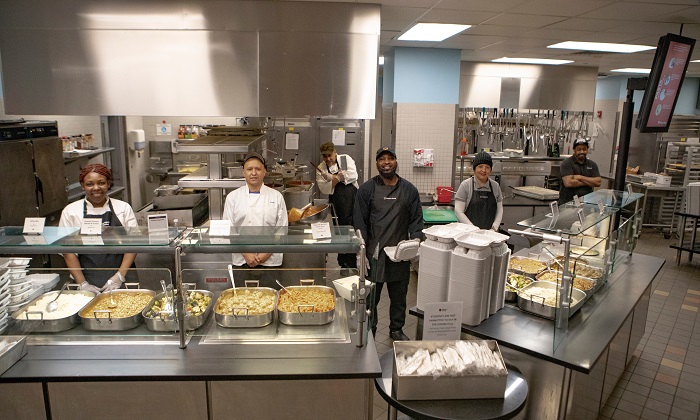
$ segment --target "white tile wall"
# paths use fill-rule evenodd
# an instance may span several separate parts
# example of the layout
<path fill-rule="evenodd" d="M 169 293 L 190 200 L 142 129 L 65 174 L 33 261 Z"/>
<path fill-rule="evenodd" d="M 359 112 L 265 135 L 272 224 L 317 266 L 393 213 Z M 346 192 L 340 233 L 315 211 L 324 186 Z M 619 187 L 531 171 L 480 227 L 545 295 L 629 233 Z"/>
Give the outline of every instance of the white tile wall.
<path fill-rule="evenodd" d="M 396 113 L 396 149 L 400 175 L 414 184 L 420 192 L 432 193 L 436 191 L 436 186 L 450 186 L 453 172 L 454 158 L 456 104 L 434 104 L 398 103 Z M 415 148 L 433 149 L 434 155 L 434 168 L 412 167 L 413 152 Z"/>

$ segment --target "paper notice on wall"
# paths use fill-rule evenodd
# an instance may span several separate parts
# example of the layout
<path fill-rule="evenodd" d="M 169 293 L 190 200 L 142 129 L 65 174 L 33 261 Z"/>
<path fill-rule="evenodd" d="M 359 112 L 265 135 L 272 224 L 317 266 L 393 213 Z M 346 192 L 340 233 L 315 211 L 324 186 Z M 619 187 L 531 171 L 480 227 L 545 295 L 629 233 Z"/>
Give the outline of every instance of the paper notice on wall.
<path fill-rule="evenodd" d="M 289 132 L 285 134 L 285 149 L 290 150 L 298 150 L 299 148 L 299 133 L 295 133 Z"/>
<path fill-rule="evenodd" d="M 434 163 L 434 156 L 433 149 L 414 149 L 413 154 L 413 167 L 433 167 Z"/>
<path fill-rule="evenodd" d="M 341 127 L 340 129 L 334 130 L 332 132 L 332 143 L 337 146 L 343 146 L 346 144 L 345 139 L 345 132 Z"/>
<path fill-rule="evenodd" d="M 156 135 L 159 136 L 164 135 L 168 135 L 168 136 L 172 134 L 171 125 L 169 124 L 156 124 Z"/>

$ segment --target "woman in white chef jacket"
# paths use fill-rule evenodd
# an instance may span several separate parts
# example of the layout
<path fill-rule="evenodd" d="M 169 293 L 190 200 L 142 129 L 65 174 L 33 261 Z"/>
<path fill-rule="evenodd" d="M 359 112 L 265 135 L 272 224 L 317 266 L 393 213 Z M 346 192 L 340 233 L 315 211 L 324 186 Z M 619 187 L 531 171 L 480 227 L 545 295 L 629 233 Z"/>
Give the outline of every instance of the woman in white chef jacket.
<path fill-rule="evenodd" d="M 112 182 L 112 175 L 110 169 L 101 164 L 89 164 L 82 169 L 79 176 L 79 182 L 85 193 L 85 198 L 69 204 L 62 211 L 59 226 L 81 227 L 84 218 L 101 219 L 103 226 L 117 226 L 134 227 L 138 226 L 133 210 L 129 204 L 123 201 L 108 197 L 107 192 Z M 135 253 L 124 254 L 63 254 L 64 259 L 74 279 L 79 285 L 80 289 L 98 293 L 120 288 L 127 278 L 136 279 L 135 271 L 129 269 L 134 267 Z M 116 272 L 109 270 L 92 270 L 96 268 L 119 268 Z"/>
<path fill-rule="evenodd" d="M 224 208 L 223 219 L 229 220 L 234 228 L 246 226 L 288 226 L 287 209 L 282 195 L 279 191 L 265 186 L 263 182 L 266 172 L 263 156 L 256 152 L 249 152 L 244 159 L 243 169 L 246 185 L 235 190 L 227 195 Z M 284 254 L 279 253 L 246 253 L 240 254 L 232 253 L 233 265 L 243 268 L 270 267 L 281 266 Z"/>

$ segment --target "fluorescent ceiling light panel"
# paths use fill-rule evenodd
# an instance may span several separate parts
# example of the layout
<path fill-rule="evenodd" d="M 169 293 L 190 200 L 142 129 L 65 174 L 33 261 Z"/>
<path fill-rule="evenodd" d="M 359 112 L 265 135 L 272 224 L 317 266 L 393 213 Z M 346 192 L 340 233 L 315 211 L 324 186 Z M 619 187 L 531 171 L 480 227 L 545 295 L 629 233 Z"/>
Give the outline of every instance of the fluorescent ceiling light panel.
<path fill-rule="evenodd" d="M 574 62 L 571 60 L 559 60 L 553 59 L 531 58 L 515 58 L 503 57 L 501 58 L 492 60 L 492 62 L 501 63 L 527 64 L 559 65 L 565 64 Z"/>
<path fill-rule="evenodd" d="M 611 43 L 589 42 L 567 41 L 547 46 L 547 48 L 568 49 L 577 50 L 624 53 L 631 53 L 655 49 L 655 47 L 642 45 L 623 44 Z"/>
<path fill-rule="evenodd" d="M 379 56 L 378 59 L 378 65 L 384 65 L 385 57 L 383 56 Z"/>
<path fill-rule="evenodd" d="M 621 68 L 619 69 L 614 69 L 610 70 L 611 72 L 630 73 L 648 74 L 650 73 L 650 69 L 638 68 Z"/>
<path fill-rule="evenodd" d="M 693 61 L 689 61 L 692 63 L 700 63 L 700 60 L 691 60 Z"/>
<path fill-rule="evenodd" d="M 432 41 L 437 42 L 442 41 L 463 31 L 469 28 L 471 25 L 446 24 L 434 23 L 418 23 L 411 28 L 405 33 L 398 37 L 398 40 L 405 41 Z"/>

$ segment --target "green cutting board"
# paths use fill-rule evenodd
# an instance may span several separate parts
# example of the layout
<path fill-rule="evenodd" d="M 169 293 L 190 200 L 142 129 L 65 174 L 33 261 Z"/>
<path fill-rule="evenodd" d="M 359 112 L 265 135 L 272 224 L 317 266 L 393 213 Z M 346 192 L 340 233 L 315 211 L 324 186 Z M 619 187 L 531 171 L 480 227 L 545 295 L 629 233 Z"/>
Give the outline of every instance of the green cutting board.
<path fill-rule="evenodd" d="M 458 220 L 453 210 L 437 210 L 423 209 L 423 218 L 425 223 L 431 223 L 436 224 L 457 222 Z"/>

